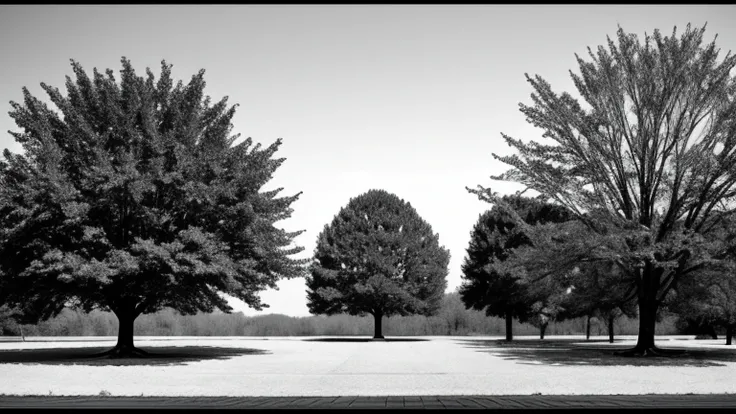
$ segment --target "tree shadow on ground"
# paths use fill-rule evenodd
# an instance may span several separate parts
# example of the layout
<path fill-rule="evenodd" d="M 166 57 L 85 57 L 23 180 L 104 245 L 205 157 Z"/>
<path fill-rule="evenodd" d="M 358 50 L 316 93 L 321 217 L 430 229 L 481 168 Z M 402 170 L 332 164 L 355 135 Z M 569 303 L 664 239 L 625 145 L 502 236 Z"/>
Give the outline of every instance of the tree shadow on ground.
<path fill-rule="evenodd" d="M 225 359 L 243 355 L 261 355 L 271 353 L 265 350 L 245 348 L 231 348 L 196 346 L 183 346 L 181 347 L 150 347 L 140 348 L 149 353 L 146 357 L 113 358 L 95 355 L 111 349 L 108 347 L 53 348 L 37 349 L 13 350 L 0 350 L 0 364 L 18 363 L 29 364 L 58 365 L 116 366 L 141 366 L 184 365 L 189 362 L 195 362 L 204 360 Z"/>
<path fill-rule="evenodd" d="M 71 342 L 110 342 L 114 344 L 117 339 L 116 337 L 89 337 L 71 338 L 63 336 L 45 337 L 41 336 L 22 339 L 20 336 L 0 336 L 0 343 L 6 342 L 15 343 L 23 343 Z M 267 340 L 269 339 L 257 336 L 222 336 L 218 337 L 198 336 L 188 336 L 183 338 L 179 336 L 173 336 L 149 338 L 139 338 L 136 334 L 135 342 L 156 341 L 154 342 L 171 341 L 194 340 L 201 341 L 205 340 L 220 341 L 226 341 L 230 340 L 234 341 L 253 340 Z"/>
<path fill-rule="evenodd" d="M 375 340 L 372 338 L 356 338 L 342 337 L 340 338 L 313 338 L 303 339 L 303 341 L 326 342 L 411 342 L 428 341 L 428 339 L 418 338 L 387 338 Z"/>
<path fill-rule="evenodd" d="M 699 367 L 724 366 L 726 362 L 736 362 L 736 348 L 712 349 L 701 349 L 658 343 L 666 350 L 672 350 L 678 352 L 664 356 L 630 357 L 614 354 L 618 351 L 630 349 L 633 345 L 609 344 L 606 340 L 581 342 L 577 339 L 556 339 L 546 340 L 516 340 L 509 342 L 502 340 L 459 340 L 463 346 L 475 349 L 479 352 L 487 352 L 507 360 L 513 360 L 523 364 L 538 365 L 599 366 L 690 366 Z"/>

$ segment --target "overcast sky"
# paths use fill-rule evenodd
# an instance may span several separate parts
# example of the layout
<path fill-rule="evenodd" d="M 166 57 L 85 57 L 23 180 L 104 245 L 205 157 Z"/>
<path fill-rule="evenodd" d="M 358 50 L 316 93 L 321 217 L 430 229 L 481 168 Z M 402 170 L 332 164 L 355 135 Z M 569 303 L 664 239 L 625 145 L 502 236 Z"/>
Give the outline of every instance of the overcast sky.
<path fill-rule="evenodd" d="M 488 206 L 464 189 L 481 184 L 506 194 L 520 187 L 492 182 L 488 177 L 506 170 L 490 153 L 509 153 L 500 132 L 522 139 L 540 139 L 542 132 L 528 125 L 518 109 L 519 102 L 530 103 L 531 88 L 523 74 L 541 74 L 557 92 L 574 90 L 568 71 L 577 71 L 575 52 L 587 58 L 587 48 L 606 44 L 606 36 L 614 36 L 618 26 L 641 37 L 657 28 L 669 36 L 676 25 L 680 34 L 689 22 L 698 27 L 707 22 L 706 42 L 716 36 L 723 53 L 736 49 L 736 5 L 677 6 L 469 5 L 344 5 L 273 6 L 235 5 L 0 6 L 0 75 L 0 147 L 19 153 L 20 147 L 6 131 L 16 129 L 8 114 L 10 101 L 22 101 L 21 88 L 26 85 L 35 96 L 43 96 L 40 81 L 64 89 L 65 75 L 73 76 L 69 59 L 77 60 L 90 74 L 93 68 L 120 70 L 120 57 L 127 57 L 140 75 L 148 66 L 158 75 L 162 58 L 173 65 L 173 76 L 186 82 L 200 69 L 205 68 L 206 92 L 215 101 L 226 95 L 240 105 L 233 122 L 235 131 L 266 145 L 284 138 L 277 156 L 288 158 L 266 188 L 284 187 L 283 196 L 303 191 L 291 219 L 278 223 L 287 230 L 307 230 L 295 241 L 306 249 L 299 257 L 312 256 L 318 234 L 350 198 L 372 189 L 384 189 L 410 202 L 440 237 L 440 242 L 451 251 L 447 291 L 454 291 L 462 281 L 460 268 L 473 224 Z M 278 291 L 267 290 L 260 295 L 270 307 L 262 312 L 308 316 L 304 279 L 280 281 Z M 232 307 L 249 315 L 259 313 L 234 300 Z"/>

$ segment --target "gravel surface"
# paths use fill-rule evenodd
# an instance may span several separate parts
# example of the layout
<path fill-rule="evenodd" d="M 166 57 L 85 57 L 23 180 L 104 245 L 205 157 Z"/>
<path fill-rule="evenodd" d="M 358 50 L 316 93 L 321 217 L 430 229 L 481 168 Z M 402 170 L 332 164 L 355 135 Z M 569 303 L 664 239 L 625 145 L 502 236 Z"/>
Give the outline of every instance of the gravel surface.
<path fill-rule="evenodd" d="M 582 337 L 572 342 L 568 336 L 560 349 L 560 337 L 549 337 L 543 342 L 530 337 L 521 337 L 510 347 L 497 337 L 421 337 L 422 341 L 339 341 L 299 337 L 239 338 L 136 337 L 136 345 L 153 353 L 159 347 L 199 347 L 244 348 L 261 351 L 219 359 L 196 360 L 177 364 L 159 364 L 128 366 L 92 365 L 81 362 L 54 364 L 33 361 L 34 350 L 54 348 L 62 353 L 74 348 L 93 347 L 112 347 L 115 338 L 27 338 L 30 342 L 0 342 L 0 367 L 0 395 L 25 395 L 206 396 L 461 395 L 600 394 L 683 394 L 736 393 L 736 347 L 726 347 L 723 340 L 694 340 L 690 337 L 657 337 L 659 346 L 702 352 L 697 358 L 674 358 L 670 361 L 659 358 L 656 366 L 632 366 L 631 359 L 611 355 L 612 350 L 635 344 L 635 337 L 624 337 L 611 344 L 602 341 L 602 336 L 588 343 Z M 30 362 L 16 363 L 6 356 L 20 350 L 31 355 Z M 579 347 L 592 348 L 598 357 L 592 358 L 585 354 L 575 357 Z"/>

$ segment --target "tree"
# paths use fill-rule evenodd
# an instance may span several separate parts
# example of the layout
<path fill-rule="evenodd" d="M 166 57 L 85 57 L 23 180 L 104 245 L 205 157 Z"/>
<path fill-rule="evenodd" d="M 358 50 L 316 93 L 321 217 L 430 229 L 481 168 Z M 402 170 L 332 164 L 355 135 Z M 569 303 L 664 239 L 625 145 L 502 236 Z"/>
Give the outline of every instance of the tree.
<path fill-rule="evenodd" d="M 16 322 L 17 316 L 17 312 L 15 309 L 11 309 L 4 305 L 0 307 L 0 335 L 21 335 L 21 329 L 20 325 Z"/>
<path fill-rule="evenodd" d="M 567 296 L 566 292 L 562 287 L 557 279 L 549 278 L 542 280 L 530 285 L 526 285 L 526 280 L 522 278 L 518 278 L 520 283 L 527 286 L 527 295 L 531 304 L 531 316 L 529 319 L 530 324 L 540 329 L 540 339 L 544 339 L 544 336 L 549 323 L 562 320 L 567 319 L 565 308 Z"/>
<path fill-rule="evenodd" d="M 452 292 L 444 294 L 438 316 L 443 320 L 446 325 L 446 335 L 463 335 L 462 330 L 465 330 L 469 324 L 468 313 L 458 293 L 456 292 Z"/>
<path fill-rule="evenodd" d="M 590 317 L 598 317 L 607 324 L 610 344 L 614 342 L 614 321 L 621 316 L 636 317 L 636 309 L 633 302 L 635 290 L 634 285 L 623 283 L 624 278 L 620 269 L 613 262 L 594 262 L 582 263 L 565 277 L 564 286 L 567 290 L 564 307 L 567 318 L 587 317 L 586 340 L 590 335 Z"/>
<path fill-rule="evenodd" d="M 694 316 L 692 317 L 686 314 L 679 313 L 675 322 L 675 326 L 679 334 L 684 335 L 695 335 L 695 339 L 703 339 L 707 337 L 714 339 L 718 339 L 718 335 L 714 324 L 703 320 L 701 316 Z"/>
<path fill-rule="evenodd" d="M 382 338 L 382 316 L 418 314 L 431 316 L 439 310 L 446 285 L 447 267 L 449 263 L 449 251 L 439 245 L 438 236 L 409 203 L 383 190 L 371 190 L 350 200 L 319 235 L 311 269 L 311 276 L 307 276 L 308 308 L 312 314 L 328 314 L 347 313 L 353 315 L 372 314 L 375 321 L 374 338 Z"/>
<path fill-rule="evenodd" d="M 736 325 L 736 278 L 733 277 L 733 273 L 725 273 L 718 271 L 701 271 L 696 277 L 686 278 L 679 283 L 672 298 L 676 300 L 673 307 L 678 314 L 683 315 L 688 319 L 706 328 L 711 330 L 711 337 L 715 336 L 714 326 L 720 326 L 726 329 L 726 344 L 731 345 Z"/>
<path fill-rule="evenodd" d="M 129 61 L 123 57 L 119 84 L 112 69 L 89 78 L 79 63 L 71 61 L 76 80 L 67 77 L 65 96 L 56 87 L 40 84 L 58 110 L 53 110 L 23 87 L 24 104 L 12 102 L 11 116 L 22 132 L 10 132 L 24 148 L 24 154 L 5 152 L 0 168 L 0 303 L 21 306 L 26 323 L 49 319 L 67 306 L 89 312 L 95 308 L 116 313 L 119 323 L 118 343 L 110 353 L 114 356 L 140 355 L 133 342 L 134 321 L 138 316 L 170 307 L 184 314 L 231 310 L 223 294 L 234 296 L 256 309 L 264 307 L 256 293 L 275 284 L 279 278 L 303 275 L 305 261 L 289 258 L 303 248 L 289 247 L 299 232 L 287 232 L 274 226 L 276 222 L 290 217 L 292 203 L 300 196 L 276 197 L 281 190 L 261 191 L 284 159 L 271 159 L 281 143 L 281 139 L 264 149 L 249 138 L 234 146 L 231 121 L 237 106 L 227 106 L 227 96 L 213 105 L 209 96 L 204 97 L 204 69 L 195 75 L 188 84 L 173 84 L 170 65 L 163 61 L 158 81 L 147 68 L 147 78 L 137 76 Z"/>
<path fill-rule="evenodd" d="M 494 206 L 491 210 L 487 211 L 480 216 L 471 233 L 471 238 L 462 267 L 462 275 L 463 281 L 459 290 L 463 302 L 468 309 L 485 310 L 487 315 L 505 318 L 506 324 L 506 341 L 513 340 L 512 324 L 513 316 L 523 322 L 537 314 L 538 318 L 543 307 L 539 292 L 531 297 L 526 286 L 519 283 L 519 278 L 512 272 L 497 271 L 492 265 L 506 260 L 512 250 L 531 243 L 528 236 L 510 215 L 502 208 Z M 543 203 L 537 199 L 515 196 L 503 196 L 503 201 L 514 210 L 516 215 L 524 217 L 525 223 L 532 225 L 551 222 L 564 222 L 572 217 L 563 209 L 555 205 Z M 540 301 L 535 312 L 531 306 Z"/>
<path fill-rule="evenodd" d="M 681 36 L 663 37 L 657 29 L 640 43 L 638 36 L 618 30 L 618 45 L 609 38 L 607 51 L 602 45 L 595 54 L 589 48 L 590 62 L 577 57 L 581 74 L 570 74 L 585 103 L 581 104 L 568 93 L 556 94 L 541 76 L 527 77 L 534 90 L 532 107 L 520 103 L 520 109 L 530 123 L 544 130 L 544 137 L 555 142 L 551 145 L 521 141 L 503 134 L 505 141 L 519 153 L 493 157 L 511 166 L 511 170 L 491 178 L 519 182 L 570 209 L 586 227 L 567 240 L 570 255 L 544 256 L 555 261 L 557 267 L 574 267 L 579 260 L 611 260 L 635 283 L 640 319 L 637 345 L 626 355 L 647 355 L 660 353 L 654 342 L 657 310 L 670 289 L 683 277 L 710 264 L 709 249 L 701 234 L 714 218 L 734 213 L 732 200 L 736 193 L 736 82 L 731 72 L 736 65 L 736 57 L 729 53 L 721 61 L 714 41 L 701 47 L 705 27 L 693 31 L 689 26 Z M 488 189 L 469 190 L 490 201 L 498 198 Z M 586 258 L 575 255 L 579 251 L 587 251 Z"/>
<path fill-rule="evenodd" d="M 726 344 L 731 345 L 736 326 L 736 259 L 736 220 L 731 216 L 714 224 L 706 234 L 709 239 L 714 240 L 721 244 L 721 256 L 723 260 L 718 268 L 706 268 L 696 271 L 689 277 L 683 277 L 674 288 L 672 294 L 667 297 L 665 304 L 669 309 L 679 314 L 681 320 L 700 333 L 708 333 L 713 339 L 717 339 L 715 327 L 720 326 L 726 329 Z"/>

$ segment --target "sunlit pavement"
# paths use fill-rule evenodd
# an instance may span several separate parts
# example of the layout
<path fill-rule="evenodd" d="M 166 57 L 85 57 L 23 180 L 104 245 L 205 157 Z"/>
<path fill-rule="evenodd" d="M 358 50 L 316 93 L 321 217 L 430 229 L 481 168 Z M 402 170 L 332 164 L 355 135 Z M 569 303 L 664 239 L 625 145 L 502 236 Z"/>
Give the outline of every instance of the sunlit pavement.
<path fill-rule="evenodd" d="M 46 357 L 48 348 L 59 354 L 91 347 L 114 346 L 113 338 L 91 341 L 87 338 L 33 340 L 23 343 L 0 343 L 0 357 L 0 396 L 42 396 L 44 401 L 93 401 L 103 395 L 107 401 L 143 401 L 148 404 L 172 405 L 176 401 L 194 406 L 208 401 L 225 406 L 285 405 L 347 407 L 370 405 L 458 407 L 468 405 L 496 404 L 500 398 L 511 408 L 521 400 L 542 408 L 561 400 L 564 408 L 578 400 L 582 406 L 616 407 L 613 397 L 654 407 L 664 404 L 662 398 L 675 404 L 690 404 L 691 399 L 705 406 L 722 407 L 736 390 L 733 373 L 736 368 L 736 347 L 723 346 L 723 341 L 695 341 L 688 337 L 658 338 L 659 343 L 666 347 L 708 351 L 707 355 L 669 359 L 632 359 L 612 356 L 612 349 L 634 346 L 635 337 L 623 337 L 612 344 L 597 339 L 584 346 L 611 349 L 607 351 L 569 351 L 567 345 L 558 347 L 553 336 L 542 341 L 532 338 L 520 338 L 511 345 L 495 337 L 440 337 L 394 338 L 395 342 L 375 342 L 358 338 L 295 337 L 287 338 L 137 338 L 139 345 L 151 351 L 159 347 L 194 347 L 204 353 L 224 347 L 244 353 L 217 358 L 166 363 L 153 359 L 143 365 L 120 366 L 91 364 L 78 360 L 57 363 Z M 376 400 L 354 396 L 381 396 Z M 20 407 L 33 401 L 20 399 Z M 584 338 L 564 338 L 585 343 Z"/>
<path fill-rule="evenodd" d="M 377 397 L 365 396 L 335 397 L 88 397 L 18 396 L 0 396 L 0 408 L 40 408 L 44 409 L 71 408 L 152 409 L 193 408 L 268 409 L 430 409 L 524 409 L 541 410 L 545 409 L 596 408 L 625 409 L 647 408 L 666 409 L 721 408 L 736 408 L 736 394 L 708 394 L 704 395 L 588 395 L 562 396 L 558 395 L 490 396 L 384 396 Z"/>

